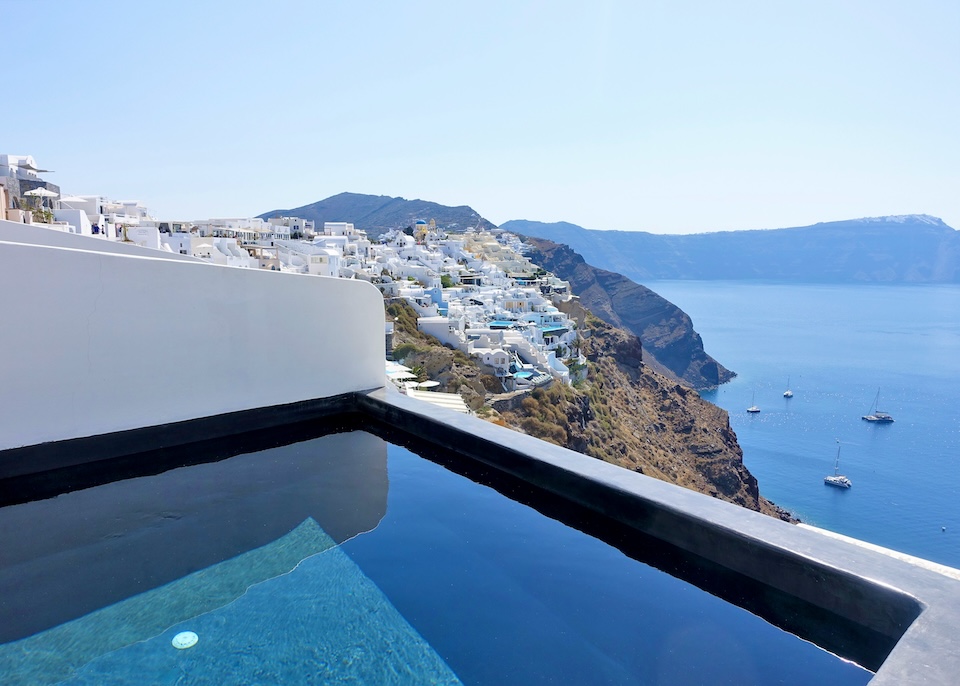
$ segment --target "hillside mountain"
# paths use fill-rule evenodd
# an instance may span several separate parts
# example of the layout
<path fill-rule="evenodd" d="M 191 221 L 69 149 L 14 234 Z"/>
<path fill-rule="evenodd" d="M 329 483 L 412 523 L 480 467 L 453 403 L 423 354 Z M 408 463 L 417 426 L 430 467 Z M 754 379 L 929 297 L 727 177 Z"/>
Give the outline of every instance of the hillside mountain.
<path fill-rule="evenodd" d="M 374 239 L 386 231 L 405 228 L 412 225 L 418 220 L 428 221 L 433 218 L 439 228 L 464 230 L 468 227 L 493 228 L 493 224 L 480 216 L 477 212 L 468 206 L 451 207 L 423 200 L 407 200 L 403 198 L 349 193 L 344 192 L 301 207 L 275 210 L 259 215 L 262 220 L 277 216 L 295 216 L 314 221 L 319 228 L 325 222 L 352 222 L 357 229 L 364 230 Z"/>
<path fill-rule="evenodd" d="M 589 263 L 639 281 L 664 279 L 729 280 L 754 280 L 800 282 L 960 283 L 960 233 L 936 218 L 925 215 L 906 215 L 820 223 L 811 226 L 770 230 L 738 231 L 683 235 L 660 235 L 641 232 L 591 230 L 564 222 L 550 224 L 523 220 L 507 221 L 501 228 L 526 236 L 543 238 L 569 245 Z"/>
<path fill-rule="evenodd" d="M 694 329 L 690 317 L 672 303 L 645 287 L 617 273 L 597 268 L 586 263 L 583 257 L 569 247 L 548 240 L 527 237 L 527 245 L 532 248 L 527 255 L 534 263 L 570 282 L 572 291 L 586 308 L 606 323 L 637 335 L 642 343 L 645 361 L 666 376 L 679 380 L 696 389 L 712 388 L 729 380 L 735 375 L 705 353 L 700 335 Z"/>

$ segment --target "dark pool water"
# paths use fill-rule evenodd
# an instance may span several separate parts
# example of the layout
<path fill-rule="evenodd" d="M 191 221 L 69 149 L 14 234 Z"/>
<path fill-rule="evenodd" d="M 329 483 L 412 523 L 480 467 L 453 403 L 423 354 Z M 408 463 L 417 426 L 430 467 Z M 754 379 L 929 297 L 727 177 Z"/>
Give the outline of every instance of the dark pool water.
<path fill-rule="evenodd" d="M 625 555 L 622 551 L 422 457 L 365 432 L 350 432 L 91 488 L 0 510 L 0 576 L 0 671 L 4 683 L 155 684 L 293 683 L 504 684 L 865 684 L 872 674 L 687 583 Z M 180 631 L 195 631 L 200 642 L 187 650 L 175 650 L 170 641 Z"/>

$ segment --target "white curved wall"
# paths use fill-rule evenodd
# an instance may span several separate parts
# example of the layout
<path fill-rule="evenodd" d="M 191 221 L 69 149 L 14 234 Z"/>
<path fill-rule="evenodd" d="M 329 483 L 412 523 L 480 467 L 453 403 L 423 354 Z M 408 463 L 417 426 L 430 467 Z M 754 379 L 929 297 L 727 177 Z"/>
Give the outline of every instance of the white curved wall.
<path fill-rule="evenodd" d="M 102 235 L 81 235 L 48 227 L 44 225 L 26 224 L 0 220 L 0 241 L 7 241 L 33 244 L 131 255 L 160 256 L 175 260 L 200 262 L 200 258 L 165 251 L 160 255 L 156 249 L 149 248 L 130 242 L 119 242 Z"/>
<path fill-rule="evenodd" d="M 92 239 L 92 251 L 0 241 L 0 424 L 0 450 L 44 442 L 93 435 L 323 397 L 384 385 L 383 301 L 377 289 L 367 282 L 225 267 L 167 257 L 144 257 L 95 251 L 99 241 Z"/>

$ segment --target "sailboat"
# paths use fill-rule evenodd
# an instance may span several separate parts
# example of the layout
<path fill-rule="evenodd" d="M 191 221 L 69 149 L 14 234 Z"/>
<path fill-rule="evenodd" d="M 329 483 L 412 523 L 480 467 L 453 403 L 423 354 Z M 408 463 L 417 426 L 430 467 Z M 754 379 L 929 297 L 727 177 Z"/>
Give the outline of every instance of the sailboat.
<path fill-rule="evenodd" d="M 838 440 L 838 449 L 836 457 L 834 475 L 829 475 L 824 478 L 824 484 L 834 486 L 840 488 L 849 488 L 852 486 L 852 482 L 845 476 L 839 474 L 839 465 L 840 449 L 841 447 Z"/>
<path fill-rule="evenodd" d="M 752 395 L 751 406 L 745 410 L 749 413 L 759 413 L 760 409 L 755 403 L 755 390 Z"/>
<path fill-rule="evenodd" d="M 862 416 L 862 420 L 878 423 L 892 423 L 896 420 L 888 413 L 878 409 L 879 397 L 880 389 L 878 388 L 877 394 L 871 410 L 867 415 Z"/>
<path fill-rule="evenodd" d="M 792 398 L 794 394 L 792 390 L 790 390 L 790 378 L 788 375 L 787 390 L 784 391 L 783 396 L 785 398 Z"/>

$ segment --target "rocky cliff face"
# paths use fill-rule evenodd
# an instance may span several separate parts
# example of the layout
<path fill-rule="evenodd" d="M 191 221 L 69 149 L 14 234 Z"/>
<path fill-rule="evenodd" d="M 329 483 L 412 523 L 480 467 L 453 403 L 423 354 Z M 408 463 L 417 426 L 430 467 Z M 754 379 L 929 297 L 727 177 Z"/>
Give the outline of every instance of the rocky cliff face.
<path fill-rule="evenodd" d="M 534 249 L 528 255 L 532 261 L 561 278 L 570 282 L 573 293 L 579 297 L 584 306 L 608 324 L 627 330 L 639 337 L 643 345 L 646 362 L 655 369 L 696 389 L 712 388 L 735 376 L 705 352 L 701 338 L 694 329 L 690 317 L 676 306 L 647 288 L 619 274 L 594 267 L 586 263 L 582 256 L 569 247 L 543 239 L 527 238 L 526 242 Z"/>
<path fill-rule="evenodd" d="M 743 464 L 742 453 L 725 411 L 703 400 L 695 390 L 666 378 L 642 363 L 639 338 L 600 320 L 577 303 L 570 311 L 585 337 L 581 348 L 587 358 L 587 378 L 571 387 L 556 383 L 549 388 L 515 396 L 497 395 L 497 379 L 485 374 L 472 360 L 416 330 L 416 318 L 408 306 L 398 303 L 389 305 L 388 311 L 395 319 L 395 357 L 402 355 L 404 363 L 442 382 L 441 390 L 460 393 L 481 417 L 599 459 L 789 521 L 791 516 L 760 495 L 757 481 Z"/>

